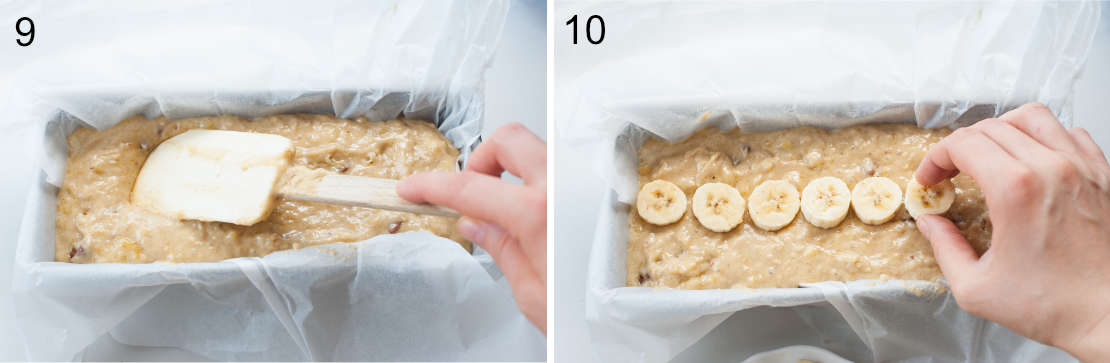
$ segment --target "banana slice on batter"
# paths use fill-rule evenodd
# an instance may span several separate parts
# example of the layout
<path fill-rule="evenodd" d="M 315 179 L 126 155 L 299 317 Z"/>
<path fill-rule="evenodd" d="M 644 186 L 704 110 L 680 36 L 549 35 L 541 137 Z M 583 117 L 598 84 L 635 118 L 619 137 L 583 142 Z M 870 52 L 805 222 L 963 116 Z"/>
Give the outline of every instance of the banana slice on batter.
<path fill-rule="evenodd" d="M 801 210 L 805 219 L 815 226 L 823 228 L 832 228 L 842 222 L 847 215 L 851 202 L 851 193 L 846 184 L 841 179 L 834 177 L 822 177 L 812 180 L 803 190 L 801 196 Z"/>
<path fill-rule="evenodd" d="M 869 177 L 856 184 L 852 191 L 851 205 L 857 217 L 863 222 L 868 224 L 877 225 L 887 222 L 891 219 L 902 203 L 902 191 L 898 185 L 889 178 L 881 177 Z"/>
<path fill-rule="evenodd" d="M 800 207 L 799 191 L 792 184 L 784 180 L 770 180 L 764 182 L 755 188 L 749 197 L 748 208 L 752 219 L 756 226 L 769 231 L 776 231 L 791 223 L 795 217 Z"/>
<path fill-rule="evenodd" d="M 728 232 L 737 226 L 743 218 L 745 211 L 745 200 L 735 188 L 727 184 L 721 183 L 708 183 L 699 187 L 695 192 L 692 199 L 692 210 L 694 215 L 703 226 L 710 230 L 717 232 Z"/>
<path fill-rule="evenodd" d="M 924 214 L 943 214 L 950 208 L 954 201 L 955 197 L 955 190 L 954 186 L 950 180 L 946 180 L 928 187 L 919 184 L 915 179 L 911 178 L 910 182 L 907 185 L 904 202 L 906 209 L 910 214 L 915 219 Z"/>
<path fill-rule="evenodd" d="M 659 225 L 665 225 L 678 221 L 686 212 L 687 199 L 684 193 L 676 184 L 663 180 L 655 180 L 644 185 L 637 195 L 637 211 L 641 218 L 652 224 Z"/>

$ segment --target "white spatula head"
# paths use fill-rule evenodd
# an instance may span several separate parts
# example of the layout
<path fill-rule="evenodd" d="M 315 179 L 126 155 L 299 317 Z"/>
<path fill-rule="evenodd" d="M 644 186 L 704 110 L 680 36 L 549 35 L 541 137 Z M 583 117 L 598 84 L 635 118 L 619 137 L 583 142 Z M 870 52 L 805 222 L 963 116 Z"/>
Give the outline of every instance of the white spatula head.
<path fill-rule="evenodd" d="M 173 218 L 224 222 L 242 225 L 251 225 L 265 219 L 269 214 L 275 199 L 273 194 L 277 181 L 290 162 L 292 155 L 292 145 L 289 139 L 276 135 L 233 131 L 196 129 L 184 132 L 165 141 L 152 152 L 141 169 L 131 194 L 132 203 Z"/>

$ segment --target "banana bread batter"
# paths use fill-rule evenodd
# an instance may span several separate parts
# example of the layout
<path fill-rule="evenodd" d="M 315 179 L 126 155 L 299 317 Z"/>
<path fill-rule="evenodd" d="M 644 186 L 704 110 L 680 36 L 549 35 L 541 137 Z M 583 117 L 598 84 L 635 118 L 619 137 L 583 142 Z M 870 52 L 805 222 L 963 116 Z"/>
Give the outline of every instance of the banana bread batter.
<path fill-rule="evenodd" d="M 659 227 L 640 218 L 634 205 L 629 208 L 629 243 L 627 249 L 627 285 L 697 289 L 730 288 L 793 288 L 804 282 L 845 281 L 872 279 L 936 280 L 942 277 L 927 240 L 919 233 L 905 208 L 900 208 L 892 220 L 880 225 L 865 225 L 852 212 L 837 226 L 826 230 L 806 222 L 800 212 L 792 223 L 773 233 L 754 226 L 749 213 L 738 227 L 721 234 L 701 226 L 689 208 L 679 221 Z M 647 139 L 638 151 L 640 186 L 657 179 L 673 182 L 689 197 L 703 183 L 720 182 L 735 186 L 746 199 L 763 180 L 784 179 L 800 190 L 811 180 L 825 176 L 838 177 L 850 186 L 869 176 L 886 176 L 904 188 L 930 146 L 951 132 L 947 130 L 926 130 L 907 124 L 878 124 L 831 130 L 807 127 L 762 133 L 743 133 L 736 129 L 724 132 L 714 128 L 702 129 L 683 141 L 673 144 L 661 139 Z M 970 178 L 962 175 L 952 180 L 956 188 L 956 201 L 944 216 L 952 220 L 979 254 L 989 246 L 991 228 L 982 194 Z"/>
<path fill-rule="evenodd" d="M 415 215 L 406 213 L 278 199 L 269 218 L 251 226 L 172 219 L 130 204 L 131 189 L 146 158 L 159 143 L 186 130 L 200 128 L 260 132 L 280 135 L 291 139 L 295 150 L 291 168 L 308 168 L 330 173 L 398 179 L 417 172 L 437 170 L 455 171 L 459 153 L 434 125 L 426 121 L 406 120 L 371 122 L 365 119 L 347 120 L 322 115 L 296 114 L 271 116 L 251 120 L 230 116 L 192 118 L 173 121 L 161 118 L 151 120 L 141 116 L 132 117 L 106 130 L 78 129 L 67 139 L 69 151 L 64 182 L 58 193 L 55 241 L 55 260 L 64 262 L 95 263 L 201 262 L 248 256 L 262 256 L 275 251 L 327 243 L 361 241 L 380 234 L 425 230 L 456 241 L 469 250 L 470 246 L 457 231 L 454 218 Z"/>

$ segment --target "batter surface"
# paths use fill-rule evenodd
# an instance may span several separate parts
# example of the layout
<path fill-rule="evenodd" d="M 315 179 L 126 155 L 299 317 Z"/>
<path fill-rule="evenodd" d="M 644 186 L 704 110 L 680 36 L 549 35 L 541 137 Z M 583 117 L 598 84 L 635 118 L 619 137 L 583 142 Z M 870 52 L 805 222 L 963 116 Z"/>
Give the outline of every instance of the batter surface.
<path fill-rule="evenodd" d="M 455 171 L 458 152 L 433 124 L 425 121 L 399 120 L 372 122 L 365 119 L 347 120 L 322 115 L 293 114 L 271 116 L 250 120 L 233 116 L 201 117 L 173 121 L 161 118 L 151 120 L 141 116 L 132 117 L 106 130 L 78 129 L 67 139 L 69 152 L 64 182 L 58 193 L 54 260 L 63 262 L 96 263 L 201 262 L 248 256 L 262 256 L 275 251 L 327 243 L 361 241 L 380 234 L 422 230 L 455 240 L 469 250 L 471 245 L 457 232 L 454 218 L 415 215 L 406 213 L 278 199 L 269 218 L 250 227 L 217 222 L 181 221 L 130 204 L 131 189 L 146 158 L 160 142 L 190 129 L 221 129 L 275 134 L 290 138 L 295 149 L 291 168 L 306 168 L 330 173 L 398 179 L 417 172 L 437 170 Z"/>
<path fill-rule="evenodd" d="M 843 281 L 875 279 L 935 280 L 942 277 L 929 244 L 902 206 L 891 221 L 877 226 L 864 224 L 852 212 L 839 226 L 824 230 L 807 223 L 800 212 L 791 224 L 774 233 L 756 228 L 747 213 L 741 225 L 726 233 L 711 232 L 698 222 L 689 207 L 680 221 L 664 226 L 651 225 L 639 217 L 635 205 L 629 208 L 629 241 L 627 249 L 627 285 L 697 289 L 728 288 L 793 288 L 804 282 Z M 743 133 L 736 129 L 725 132 L 712 128 L 700 130 L 685 140 L 672 144 L 660 139 L 647 139 L 638 151 L 640 186 L 657 179 L 673 182 L 690 198 L 698 186 L 712 181 L 734 185 L 746 199 L 763 180 L 786 179 L 800 191 L 811 180 L 824 176 L 838 177 L 850 186 L 869 176 L 883 176 L 892 179 L 904 189 L 928 149 L 951 131 L 921 129 L 907 123 L 858 126 L 835 130 L 806 127 L 763 133 Z M 961 175 L 953 179 L 956 189 L 955 202 L 945 216 L 953 221 L 979 254 L 989 246 L 991 228 L 982 194 L 970 178 Z"/>

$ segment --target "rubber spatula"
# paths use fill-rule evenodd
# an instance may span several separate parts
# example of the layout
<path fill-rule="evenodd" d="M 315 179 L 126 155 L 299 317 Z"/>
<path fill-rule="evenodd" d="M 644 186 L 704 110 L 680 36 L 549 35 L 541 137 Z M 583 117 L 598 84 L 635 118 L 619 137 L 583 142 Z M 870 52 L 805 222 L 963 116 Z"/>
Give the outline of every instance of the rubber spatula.
<path fill-rule="evenodd" d="M 298 172 L 288 167 L 293 154 L 291 140 L 278 135 L 233 131 L 193 129 L 162 142 L 149 156 L 142 167 L 131 193 L 132 203 L 174 218 L 224 222 L 242 225 L 251 225 L 267 218 L 277 197 L 431 215 L 458 217 L 459 213 L 443 207 L 407 202 L 396 194 L 396 180 L 342 175 L 311 174 L 283 176 L 285 172 Z M 298 180 L 296 187 L 278 188 L 278 180 Z"/>

